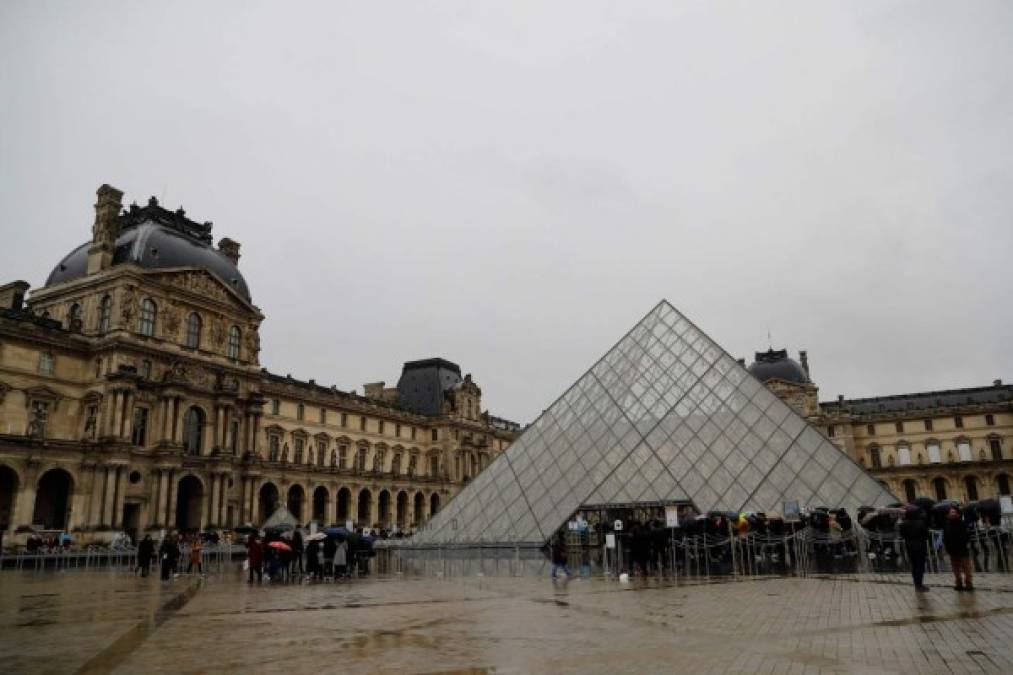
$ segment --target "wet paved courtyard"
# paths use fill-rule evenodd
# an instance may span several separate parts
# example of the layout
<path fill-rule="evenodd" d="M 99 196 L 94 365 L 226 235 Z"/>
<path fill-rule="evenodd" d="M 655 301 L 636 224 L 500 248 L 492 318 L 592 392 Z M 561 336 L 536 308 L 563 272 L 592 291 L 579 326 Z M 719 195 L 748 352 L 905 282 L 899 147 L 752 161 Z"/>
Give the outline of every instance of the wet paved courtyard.
<path fill-rule="evenodd" d="M 46 673 L 365 672 L 475 673 L 480 672 L 638 672 L 859 673 L 1013 672 L 1013 577 L 978 578 L 983 588 L 975 593 L 956 593 L 945 585 L 950 579 L 936 576 L 932 593 L 916 595 L 908 585 L 869 580 L 773 578 L 715 583 L 634 580 L 631 584 L 596 578 L 557 582 L 530 577 L 414 578 L 367 579 L 341 583 L 248 586 L 235 572 L 202 579 L 182 576 L 169 583 L 134 577 L 126 572 L 77 570 L 64 572 L 0 573 L 0 660 L 6 673 Z"/>

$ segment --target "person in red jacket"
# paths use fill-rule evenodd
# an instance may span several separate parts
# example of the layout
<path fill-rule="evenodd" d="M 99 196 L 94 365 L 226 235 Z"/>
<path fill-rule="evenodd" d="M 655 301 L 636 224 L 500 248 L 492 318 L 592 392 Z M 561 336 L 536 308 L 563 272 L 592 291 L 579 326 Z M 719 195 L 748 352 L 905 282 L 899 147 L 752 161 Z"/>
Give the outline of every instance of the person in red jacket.
<path fill-rule="evenodd" d="M 256 574 L 258 582 L 262 582 L 263 578 L 262 564 L 263 562 L 263 547 L 258 538 L 256 533 L 251 533 L 246 544 L 248 554 L 249 576 L 249 582 L 252 583 Z"/>

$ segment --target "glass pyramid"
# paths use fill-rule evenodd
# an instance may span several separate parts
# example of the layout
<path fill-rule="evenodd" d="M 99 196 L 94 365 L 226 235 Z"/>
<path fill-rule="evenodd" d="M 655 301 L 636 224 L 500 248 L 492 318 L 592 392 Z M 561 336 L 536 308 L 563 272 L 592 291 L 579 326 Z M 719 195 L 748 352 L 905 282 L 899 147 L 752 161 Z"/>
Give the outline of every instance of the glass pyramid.
<path fill-rule="evenodd" d="M 509 543 L 545 543 L 582 505 L 670 501 L 689 501 L 700 511 L 781 511 L 784 501 L 798 501 L 801 506 L 843 507 L 853 511 L 860 505 L 882 506 L 895 501 L 895 497 L 667 302 L 663 300 L 534 422 L 415 536 L 414 544 L 505 542 Z"/>

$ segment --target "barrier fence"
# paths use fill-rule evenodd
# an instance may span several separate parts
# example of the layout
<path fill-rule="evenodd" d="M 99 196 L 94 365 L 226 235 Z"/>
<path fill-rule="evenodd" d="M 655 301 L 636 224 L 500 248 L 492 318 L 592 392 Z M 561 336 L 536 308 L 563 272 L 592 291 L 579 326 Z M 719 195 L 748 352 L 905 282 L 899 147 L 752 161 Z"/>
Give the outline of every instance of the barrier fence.
<path fill-rule="evenodd" d="M 115 548 L 94 546 L 65 548 L 46 548 L 31 552 L 24 550 L 13 552 L 0 552 L 0 569 L 30 570 L 43 571 L 96 568 L 117 569 L 136 569 L 138 564 L 136 547 L 127 547 Z M 204 545 L 201 558 L 204 571 L 221 571 L 234 561 L 241 561 L 246 555 L 245 547 L 236 544 L 228 545 Z M 184 569 L 188 566 L 190 557 L 190 545 L 180 545 L 179 568 Z M 157 568 L 159 564 L 156 545 L 156 556 L 152 562 L 152 569 Z"/>

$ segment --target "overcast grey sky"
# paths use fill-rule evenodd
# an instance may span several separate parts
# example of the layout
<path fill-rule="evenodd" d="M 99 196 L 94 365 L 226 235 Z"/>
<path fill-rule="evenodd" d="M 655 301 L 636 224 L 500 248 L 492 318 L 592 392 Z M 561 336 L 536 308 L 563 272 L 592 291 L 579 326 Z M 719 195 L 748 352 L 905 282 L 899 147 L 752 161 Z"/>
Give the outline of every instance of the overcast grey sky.
<path fill-rule="evenodd" d="M 375 379 L 396 383 L 402 361 L 440 355 L 473 372 L 493 413 L 529 422 L 660 299 L 667 298 L 737 357 L 766 348 L 769 328 L 775 347 L 806 348 L 823 399 L 980 385 L 1011 373 L 1013 213 L 1013 13 L 1012 2 L 518 2 L 54 2 L 1 0 L 0 5 L 0 281 L 22 278 L 39 285 L 61 256 L 90 237 L 95 188 L 108 181 L 141 203 L 152 194 L 242 243 L 242 269 L 264 314 L 262 362 L 272 370 L 350 390 Z"/>

